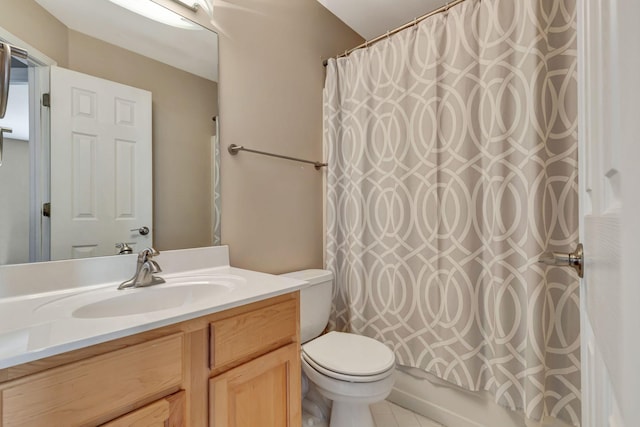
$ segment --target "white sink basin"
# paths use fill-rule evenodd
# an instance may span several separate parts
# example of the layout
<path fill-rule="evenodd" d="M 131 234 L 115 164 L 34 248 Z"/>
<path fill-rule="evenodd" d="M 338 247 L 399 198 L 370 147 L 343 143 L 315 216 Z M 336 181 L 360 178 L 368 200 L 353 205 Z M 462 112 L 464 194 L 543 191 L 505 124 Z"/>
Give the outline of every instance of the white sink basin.
<path fill-rule="evenodd" d="M 154 286 L 121 290 L 117 290 L 115 286 L 104 287 L 59 298 L 37 307 L 33 312 L 58 312 L 71 313 L 71 317 L 85 319 L 94 319 L 138 315 L 173 309 L 185 306 L 197 304 L 207 300 L 214 301 L 221 296 L 229 293 L 244 282 L 243 278 L 227 275 L 201 275 L 167 278 L 166 283 Z"/>
<path fill-rule="evenodd" d="M 150 287 L 146 289 L 141 288 L 134 292 L 123 291 L 120 295 L 81 306 L 72 311 L 72 317 L 79 318 L 96 318 L 115 317 L 133 315 L 170 309 L 179 307 L 199 301 L 203 298 L 207 298 L 230 292 L 230 288 L 224 285 L 212 284 L 194 284 L 185 286 L 162 287 L 158 286 L 154 288 Z"/>

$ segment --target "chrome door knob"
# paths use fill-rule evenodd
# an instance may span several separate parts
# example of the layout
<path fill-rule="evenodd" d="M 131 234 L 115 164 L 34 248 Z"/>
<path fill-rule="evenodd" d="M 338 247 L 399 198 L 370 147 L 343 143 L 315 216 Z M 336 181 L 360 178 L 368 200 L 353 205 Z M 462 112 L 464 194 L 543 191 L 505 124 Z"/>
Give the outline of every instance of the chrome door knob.
<path fill-rule="evenodd" d="M 140 233 L 138 234 L 145 236 L 149 234 L 150 230 L 147 226 L 143 226 L 143 227 L 135 229 L 131 229 L 130 231 L 136 231 Z"/>
<path fill-rule="evenodd" d="M 574 268 L 581 279 L 584 274 L 583 261 L 584 263 L 583 256 L 584 255 L 583 246 L 580 242 L 573 253 L 564 254 L 566 253 L 550 252 L 544 253 L 538 260 L 539 263 L 552 266 L 566 266 Z"/>

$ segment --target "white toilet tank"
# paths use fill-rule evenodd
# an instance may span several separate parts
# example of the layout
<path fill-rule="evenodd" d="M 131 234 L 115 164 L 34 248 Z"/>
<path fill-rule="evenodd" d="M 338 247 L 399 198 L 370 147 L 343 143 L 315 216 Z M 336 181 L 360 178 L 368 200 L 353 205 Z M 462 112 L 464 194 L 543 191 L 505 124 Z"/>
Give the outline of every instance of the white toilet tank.
<path fill-rule="evenodd" d="M 320 335 L 327 325 L 329 318 L 332 300 L 333 276 L 331 271 L 318 269 L 310 269 L 283 274 L 283 276 L 308 281 L 310 286 L 300 291 L 300 312 L 301 334 L 301 342 L 304 343 Z"/>

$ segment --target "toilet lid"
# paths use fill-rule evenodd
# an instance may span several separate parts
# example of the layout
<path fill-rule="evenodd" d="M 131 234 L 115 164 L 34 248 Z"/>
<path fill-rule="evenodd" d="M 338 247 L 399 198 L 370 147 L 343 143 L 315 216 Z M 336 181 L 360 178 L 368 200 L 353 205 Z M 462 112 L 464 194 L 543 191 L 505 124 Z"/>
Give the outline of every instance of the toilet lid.
<path fill-rule="evenodd" d="M 326 376 L 337 380 L 356 383 L 369 383 L 383 380 L 393 374 L 393 369 L 389 369 L 388 371 L 375 375 L 369 375 L 365 376 L 361 375 L 350 375 L 336 372 L 325 368 L 319 365 L 308 357 L 303 351 L 302 353 L 301 361 L 304 371 L 305 365 L 318 372 Z"/>
<path fill-rule="evenodd" d="M 391 370 L 395 364 L 395 357 L 393 352 L 385 345 L 374 339 L 354 334 L 339 332 L 331 332 L 319 337 L 301 346 L 304 357 L 314 364 L 333 372 L 350 376 L 376 376 Z"/>

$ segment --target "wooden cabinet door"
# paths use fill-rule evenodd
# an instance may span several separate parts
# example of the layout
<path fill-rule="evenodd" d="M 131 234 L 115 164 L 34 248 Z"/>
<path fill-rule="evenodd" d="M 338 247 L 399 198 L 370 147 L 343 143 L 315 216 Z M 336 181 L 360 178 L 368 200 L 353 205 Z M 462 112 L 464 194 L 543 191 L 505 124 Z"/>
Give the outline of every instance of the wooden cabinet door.
<path fill-rule="evenodd" d="M 209 383 L 210 393 L 210 427 L 299 427 L 301 423 L 300 364 L 299 344 L 293 343 L 244 364 L 211 379 Z"/>
<path fill-rule="evenodd" d="M 186 427 L 185 418 L 185 392 L 182 391 L 152 403 L 139 409 L 129 413 L 103 425 L 102 427 Z"/>
<path fill-rule="evenodd" d="M 48 426 L 55 419 L 55 425 L 69 427 L 95 425 L 111 419 L 139 402 L 145 402 L 180 389 L 184 375 L 184 337 L 181 332 L 54 368 L 15 381 L 0 385 L 0 426 Z"/>

